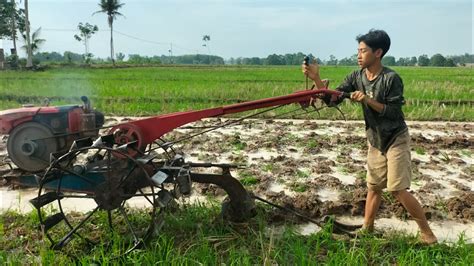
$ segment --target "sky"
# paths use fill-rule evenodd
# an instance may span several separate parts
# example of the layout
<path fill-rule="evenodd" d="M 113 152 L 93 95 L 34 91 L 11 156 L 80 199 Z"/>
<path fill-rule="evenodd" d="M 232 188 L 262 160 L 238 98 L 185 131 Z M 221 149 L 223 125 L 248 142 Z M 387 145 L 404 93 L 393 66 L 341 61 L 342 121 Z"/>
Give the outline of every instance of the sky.
<path fill-rule="evenodd" d="M 407 57 L 425 54 L 429 56 L 438 53 L 445 55 L 458 55 L 466 53 L 473 53 L 473 7 L 472 0 L 380 0 L 376 1 L 358 0 L 351 1 L 343 0 L 194 0 L 121 0 L 125 5 L 119 10 L 124 16 L 118 17 L 114 23 L 114 44 L 116 53 L 147 55 L 168 55 L 171 49 L 173 55 L 193 54 L 197 53 L 218 55 L 226 59 L 241 57 L 265 57 L 272 53 L 280 54 L 302 52 L 306 54 L 310 53 L 323 60 L 327 60 L 331 54 L 339 58 L 348 57 L 356 53 L 357 45 L 356 36 L 367 32 L 372 28 L 385 30 L 391 36 L 392 44 L 388 54 L 397 57 Z M 90 52 L 99 57 L 105 58 L 110 55 L 110 33 L 106 15 L 102 13 L 92 15 L 98 9 L 99 0 L 29 0 L 31 29 L 42 28 L 40 37 L 47 40 L 41 47 L 40 51 L 48 51 L 84 53 L 84 46 L 72 37 L 78 33 L 77 27 L 80 22 L 97 25 L 101 30 L 90 39 Z M 7 52 L 12 46 L 11 41 L 3 40 L 0 44 Z M 202 35 L 209 35 L 211 39 L 208 47 L 203 47 Z"/>

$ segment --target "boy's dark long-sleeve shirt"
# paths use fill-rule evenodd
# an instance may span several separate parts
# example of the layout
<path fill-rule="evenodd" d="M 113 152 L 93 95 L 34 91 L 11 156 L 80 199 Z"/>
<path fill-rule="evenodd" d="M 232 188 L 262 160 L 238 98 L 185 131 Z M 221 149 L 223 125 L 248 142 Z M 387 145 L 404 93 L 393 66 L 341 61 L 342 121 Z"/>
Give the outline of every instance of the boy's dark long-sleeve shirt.
<path fill-rule="evenodd" d="M 399 75 L 394 71 L 388 68 L 384 67 L 381 73 L 374 80 L 370 81 L 366 78 L 365 69 L 357 70 L 348 75 L 340 86 L 336 90 L 342 91 L 350 93 L 358 90 L 363 92 L 368 97 L 375 100 L 380 103 L 384 104 L 384 108 L 380 113 L 374 110 L 366 104 L 362 104 L 368 140 L 372 146 L 378 149 L 383 153 L 385 153 L 398 135 L 399 135 L 408 129 L 404 119 L 404 115 L 402 111 L 402 105 L 405 103 L 403 95 L 403 82 Z M 342 100 L 328 103 L 331 105 L 339 104 Z"/>

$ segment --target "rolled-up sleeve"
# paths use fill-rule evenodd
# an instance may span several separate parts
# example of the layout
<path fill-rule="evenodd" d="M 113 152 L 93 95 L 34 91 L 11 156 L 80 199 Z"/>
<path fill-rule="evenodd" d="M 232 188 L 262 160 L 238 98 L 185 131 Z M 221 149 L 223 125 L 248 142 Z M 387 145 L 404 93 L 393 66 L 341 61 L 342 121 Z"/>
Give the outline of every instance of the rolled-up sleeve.
<path fill-rule="evenodd" d="M 403 82 L 401 78 L 396 74 L 391 81 L 391 84 L 389 84 L 389 89 L 387 93 L 386 92 L 384 107 L 380 115 L 381 116 L 390 119 L 395 120 L 399 119 L 403 117 L 402 106 L 405 102 L 403 95 Z"/>

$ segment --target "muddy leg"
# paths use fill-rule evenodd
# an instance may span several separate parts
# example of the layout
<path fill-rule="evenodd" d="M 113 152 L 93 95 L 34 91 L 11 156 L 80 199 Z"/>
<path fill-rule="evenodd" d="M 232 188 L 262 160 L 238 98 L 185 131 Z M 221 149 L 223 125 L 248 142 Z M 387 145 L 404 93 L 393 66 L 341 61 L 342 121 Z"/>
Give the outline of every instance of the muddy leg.
<path fill-rule="evenodd" d="M 437 242 L 437 238 L 436 237 L 429 226 L 424 212 L 420 204 L 416 198 L 410 193 L 405 190 L 391 192 L 397 199 L 405 208 L 417 223 L 420 229 L 421 235 L 421 239 L 424 243 L 429 244 L 433 244 Z"/>
<path fill-rule="evenodd" d="M 363 228 L 371 232 L 374 230 L 374 223 L 375 217 L 380 205 L 382 197 L 381 195 L 381 191 L 377 191 L 371 190 L 369 188 L 368 192 L 365 207 L 364 223 Z"/>

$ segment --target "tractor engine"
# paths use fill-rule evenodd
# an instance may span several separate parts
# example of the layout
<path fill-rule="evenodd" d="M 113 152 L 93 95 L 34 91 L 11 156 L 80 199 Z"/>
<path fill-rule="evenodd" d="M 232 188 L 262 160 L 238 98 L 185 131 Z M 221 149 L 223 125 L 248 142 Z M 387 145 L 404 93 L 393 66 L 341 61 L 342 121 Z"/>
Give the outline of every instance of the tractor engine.
<path fill-rule="evenodd" d="M 35 172 L 43 170 L 49 166 L 50 162 L 50 154 L 57 155 L 67 152 L 74 140 L 85 137 L 94 137 L 98 136 L 99 130 L 104 124 L 104 115 L 101 113 L 92 109 L 89 99 L 82 95 L 83 106 L 71 105 L 55 107 L 24 107 L 10 110 L 0 111 L 0 134 L 8 134 L 7 149 L 10 158 L 20 169 L 31 172 Z"/>

